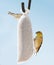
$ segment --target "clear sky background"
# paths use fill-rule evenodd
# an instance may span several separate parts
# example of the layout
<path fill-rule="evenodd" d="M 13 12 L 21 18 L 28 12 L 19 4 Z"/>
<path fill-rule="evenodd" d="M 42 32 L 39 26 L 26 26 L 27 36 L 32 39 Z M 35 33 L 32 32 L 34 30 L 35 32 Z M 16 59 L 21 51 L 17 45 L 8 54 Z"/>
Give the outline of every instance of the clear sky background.
<path fill-rule="evenodd" d="M 31 22 L 32 24 L 33 36 L 35 36 L 35 32 L 40 30 L 41 31 L 43 32 L 43 38 L 44 38 L 42 46 L 38 54 L 37 55 L 36 57 L 35 55 L 31 57 L 28 61 L 22 64 L 19 65 L 54 65 L 54 0 L 32 0 L 32 4 L 29 16 L 30 16 Z M 16 19 L 13 17 L 9 15 L 8 16 L 8 11 L 10 11 L 16 13 L 20 13 L 21 6 L 21 2 L 24 1 L 27 8 L 27 2 L 29 1 L 25 0 L 0 0 L 0 65 L 17 65 L 17 59 L 16 61 L 17 57 L 17 23 L 18 23 Z"/>

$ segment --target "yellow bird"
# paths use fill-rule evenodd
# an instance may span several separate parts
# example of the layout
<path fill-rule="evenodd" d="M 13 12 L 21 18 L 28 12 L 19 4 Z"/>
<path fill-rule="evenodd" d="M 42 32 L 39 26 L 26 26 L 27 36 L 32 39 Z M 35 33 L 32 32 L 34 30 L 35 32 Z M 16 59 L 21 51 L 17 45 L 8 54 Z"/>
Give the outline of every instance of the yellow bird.
<path fill-rule="evenodd" d="M 37 53 L 39 50 L 42 44 L 43 40 L 43 36 L 42 32 L 38 31 L 37 33 L 36 31 L 36 37 L 35 35 L 34 42 L 35 52 Z"/>

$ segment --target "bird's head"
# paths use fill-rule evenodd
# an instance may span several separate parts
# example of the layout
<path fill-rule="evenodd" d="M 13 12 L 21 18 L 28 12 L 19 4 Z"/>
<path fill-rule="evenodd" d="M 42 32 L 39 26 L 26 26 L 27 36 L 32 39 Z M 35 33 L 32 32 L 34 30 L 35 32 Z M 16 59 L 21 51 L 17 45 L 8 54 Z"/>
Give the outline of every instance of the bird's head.
<path fill-rule="evenodd" d="M 36 34 L 38 36 L 42 36 L 43 35 L 41 31 L 37 31 Z"/>

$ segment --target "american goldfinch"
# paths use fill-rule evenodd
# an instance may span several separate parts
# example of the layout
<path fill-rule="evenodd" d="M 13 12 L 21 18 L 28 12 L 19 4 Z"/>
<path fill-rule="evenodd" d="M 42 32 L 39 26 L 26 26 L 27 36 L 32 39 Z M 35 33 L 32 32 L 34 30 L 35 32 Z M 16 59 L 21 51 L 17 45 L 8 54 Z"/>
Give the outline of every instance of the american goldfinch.
<path fill-rule="evenodd" d="M 35 35 L 34 42 L 35 52 L 37 53 L 39 50 L 42 44 L 43 40 L 43 36 L 42 32 L 38 31 L 37 33 L 36 31 L 36 37 Z"/>

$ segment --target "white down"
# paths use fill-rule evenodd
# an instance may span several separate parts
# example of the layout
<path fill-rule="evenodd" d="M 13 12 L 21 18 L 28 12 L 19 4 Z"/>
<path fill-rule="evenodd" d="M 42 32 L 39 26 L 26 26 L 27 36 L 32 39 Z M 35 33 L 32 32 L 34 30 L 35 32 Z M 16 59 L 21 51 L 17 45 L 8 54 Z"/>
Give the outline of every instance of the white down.
<path fill-rule="evenodd" d="M 33 52 L 33 42 L 32 31 L 32 27 L 31 22 L 28 15 L 27 14 L 23 14 L 20 18 L 18 22 L 17 29 L 17 61 L 19 62 L 23 62 L 27 60 L 32 56 Z"/>

